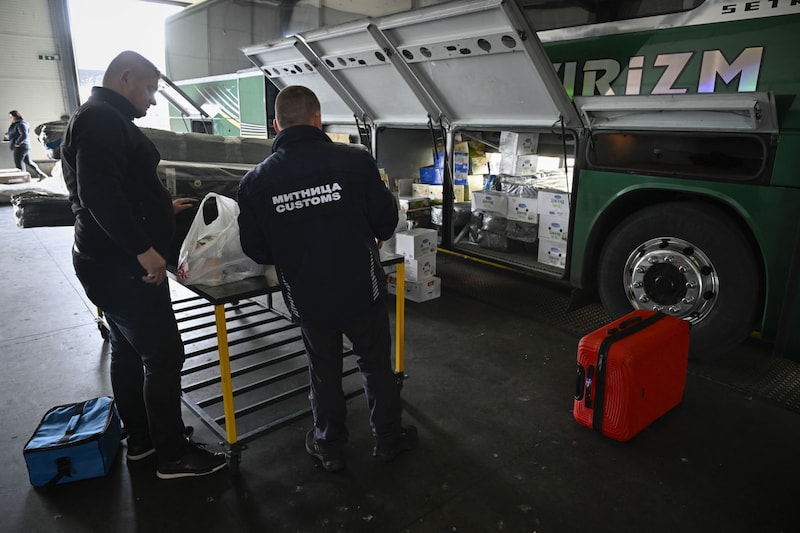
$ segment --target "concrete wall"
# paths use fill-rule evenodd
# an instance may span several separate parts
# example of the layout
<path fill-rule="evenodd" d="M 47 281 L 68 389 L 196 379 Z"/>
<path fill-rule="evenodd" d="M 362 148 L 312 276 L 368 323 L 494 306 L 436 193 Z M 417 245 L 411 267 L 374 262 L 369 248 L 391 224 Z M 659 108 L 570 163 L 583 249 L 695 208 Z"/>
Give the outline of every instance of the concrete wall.
<path fill-rule="evenodd" d="M 33 138 L 33 129 L 39 124 L 57 119 L 70 111 L 63 82 L 61 59 L 40 59 L 39 56 L 54 56 L 60 58 L 65 56 L 58 48 L 52 23 L 49 2 L 58 0 L 1 0 L 0 5 L 0 40 L 3 44 L 0 56 L 0 115 L 4 120 L 0 125 L 3 134 L 8 129 L 7 112 L 13 109 L 17 109 L 30 124 Z M 34 160 L 45 159 L 45 151 L 39 142 L 33 139 L 31 155 Z M 0 149 L 8 150 L 8 144 L 3 144 Z"/>
<path fill-rule="evenodd" d="M 230 74 L 254 67 L 241 51 L 242 48 L 318 27 L 333 25 L 369 16 L 379 16 L 440 3 L 445 0 L 253 0 L 249 2 L 240 0 L 210 0 L 186 9 L 168 19 L 166 25 L 166 47 L 167 75 L 175 81 Z"/>

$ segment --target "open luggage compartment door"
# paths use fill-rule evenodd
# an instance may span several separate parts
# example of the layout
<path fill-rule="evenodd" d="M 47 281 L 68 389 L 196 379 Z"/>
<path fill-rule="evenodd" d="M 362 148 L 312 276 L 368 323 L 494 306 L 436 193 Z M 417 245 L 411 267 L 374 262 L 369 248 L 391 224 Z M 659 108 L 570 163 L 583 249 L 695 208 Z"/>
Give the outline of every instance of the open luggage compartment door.
<path fill-rule="evenodd" d="M 324 123 L 352 122 L 353 117 L 377 125 L 425 125 L 430 121 L 449 126 L 548 127 L 562 120 L 567 128 L 580 126 L 580 119 L 534 31 L 515 2 L 500 0 L 476 0 L 429 7 L 379 18 L 372 18 L 306 32 L 291 37 L 246 48 L 242 51 L 279 88 L 291 85 L 305 85 L 316 92 L 321 101 Z"/>

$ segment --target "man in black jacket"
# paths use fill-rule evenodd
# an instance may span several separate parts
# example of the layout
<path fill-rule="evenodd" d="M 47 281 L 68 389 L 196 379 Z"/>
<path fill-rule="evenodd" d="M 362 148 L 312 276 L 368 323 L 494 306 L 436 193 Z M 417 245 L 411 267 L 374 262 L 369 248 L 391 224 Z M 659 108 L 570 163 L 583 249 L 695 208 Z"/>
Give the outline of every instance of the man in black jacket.
<path fill-rule="evenodd" d="M 226 467 L 224 454 L 208 452 L 185 437 L 181 411 L 181 370 L 185 356 L 166 281 L 166 260 L 175 224 L 175 211 L 187 205 L 174 205 L 168 190 L 160 183 L 156 170 L 161 157 L 155 146 L 133 122 L 134 118 L 143 117 L 154 102 L 161 74 L 154 65 L 137 53 L 126 51 L 118 55 L 109 65 L 104 75 L 102 87 L 94 87 L 88 101 L 77 110 L 68 123 L 62 148 L 62 164 L 73 212 L 76 216 L 73 261 L 77 276 L 91 301 L 102 309 L 109 325 L 111 348 L 111 381 L 118 409 L 128 434 L 127 461 L 137 461 L 156 453 L 158 461 L 157 476 L 163 479 L 205 475 Z"/>
<path fill-rule="evenodd" d="M 399 220 L 395 198 L 384 185 L 371 154 L 359 148 L 333 143 L 322 130 L 319 100 L 311 90 L 300 86 L 289 86 L 280 91 L 275 102 L 276 117 L 273 124 L 278 133 L 273 144 L 273 154 L 242 178 L 238 194 L 240 235 L 243 251 L 260 264 L 275 264 L 286 304 L 294 320 L 300 325 L 309 363 L 314 427 L 306 436 L 306 452 L 320 460 L 325 470 L 334 471 L 344 468 L 342 449 L 347 440 L 346 407 L 342 389 L 343 334 L 351 341 L 363 379 L 375 444 L 373 455 L 387 461 L 416 446 L 417 434 L 415 426 L 402 427 L 399 391 L 391 365 L 391 336 L 386 297 L 386 283 L 376 240 L 390 239 Z"/>

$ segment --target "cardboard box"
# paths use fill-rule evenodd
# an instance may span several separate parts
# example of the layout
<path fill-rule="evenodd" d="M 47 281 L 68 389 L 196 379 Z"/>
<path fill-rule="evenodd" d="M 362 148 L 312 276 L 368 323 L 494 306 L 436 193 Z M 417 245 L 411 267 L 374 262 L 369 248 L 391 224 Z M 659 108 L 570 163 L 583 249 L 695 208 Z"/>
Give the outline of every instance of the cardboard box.
<path fill-rule="evenodd" d="M 453 188 L 454 194 L 454 202 L 462 202 L 467 199 L 466 192 L 467 185 L 463 184 L 455 184 Z"/>
<path fill-rule="evenodd" d="M 430 198 L 430 184 L 414 183 L 411 186 L 411 195 L 414 197 L 419 197 Z"/>
<path fill-rule="evenodd" d="M 399 206 L 402 211 L 406 211 L 423 208 L 430 207 L 430 200 L 426 195 L 425 197 L 419 196 L 398 196 L 398 202 Z"/>
<path fill-rule="evenodd" d="M 394 182 L 394 186 L 393 190 L 398 193 L 399 196 L 408 196 L 412 195 L 412 185 L 416 182 L 416 178 L 396 178 L 389 180 Z"/>
<path fill-rule="evenodd" d="M 482 175 L 469 175 L 467 180 L 467 184 L 465 188 L 464 195 L 464 201 L 471 201 L 473 191 L 474 192 L 483 191 L 485 184 L 485 177 Z"/>
<path fill-rule="evenodd" d="M 520 155 L 504 153 L 501 155 L 499 173 L 512 176 L 527 176 L 536 174 L 538 155 Z"/>
<path fill-rule="evenodd" d="M 522 133 L 507 131 L 502 131 L 500 137 L 500 152 L 507 154 L 535 154 L 538 149 L 538 143 L 539 137 L 538 133 Z"/>
<path fill-rule="evenodd" d="M 405 281 L 405 299 L 416 302 L 422 302 L 431 300 L 441 296 L 441 279 L 437 277 L 433 277 L 427 280 L 419 282 L 415 282 Z M 397 278 L 396 273 L 387 276 L 387 289 L 390 294 L 397 295 Z"/>
<path fill-rule="evenodd" d="M 430 200 L 434 203 L 443 203 L 443 185 L 429 185 L 429 192 Z"/>
<path fill-rule="evenodd" d="M 467 151 L 461 152 L 455 151 L 453 157 L 453 181 L 466 180 L 470 172 L 470 157 Z M 458 143 L 462 145 L 467 143 Z"/>
<path fill-rule="evenodd" d="M 407 257 L 404 258 L 405 270 L 405 280 L 416 282 L 427 280 L 434 276 L 436 272 L 436 252 L 415 258 Z"/>
<path fill-rule="evenodd" d="M 537 209 L 537 198 L 529 198 L 509 196 L 508 199 L 507 213 L 506 218 L 510 220 L 531 223 L 537 223 L 539 217 Z"/>
<path fill-rule="evenodd" d="M 568 241 L 568 227 L 569 221 L 568 217 L 545 215 L 539 215 L 539 225 L 538 236 L 544 239 Z"/>
<path fill-rule="evenodd" d="M 434 184 L 439 185 L 443 183 L 443 172 L 442 168 L 438 168 L 431 166 L 426 167 L 422 167 L 419 169 L 420 183 L 427 184 Z"/>
<path fill-rule="evenodd" d="M 537 209 L 540 215 L 547 215 L 554 216 L 569 217 L 569 194 L 564 192 L 557 192 L 540 190 L 537 194 Z"/>
<path fill-rule="evenodd" d="M 415 228 L 410 230 L 399 232 L 395 234 L 395 252 L 405 257 L 418 258 L 436 252 L 438 245 L 438 233 L 435 229 L 419 228 Z"/>
<path fill-rule="evenodd" d="M 0 172 L 0 184 L 12 184 L 27 183 L 31 182 L 29 173 L 18 169 L 2 169 Z"/>
<path fill-rule="evenodd" d="M 539 156 L 537 163 L 537 171 L 546 171 L 557 170 L 561 168 L 560 161 L 561 161 L 559 157 Z"/>
<path fill-rule="evenodd" d="M 493 191 L 477 191 L 472 194 L 472 211 L 485 211 L 498 214 L 504 217 L 507 215 L 508 205 L 508 196 L 499 192 Z"/>
<path fill-rule="evenodd" d="M 488 159 L 486 155 L 481 155 L 479 156 L 470 156 L 469 163 L 469 174 L 488 174 L 489 172 Z"/>
<path fill-rule="evenodd" d="M 407 221 L 414 221 L 429 220 L 431 216 L 431 207 L 424 207 L 426 208 L 412 209 L 404 211 Z"/>
<path fill-rule="evenodd" d="M 538 255 L 537 259 L 540 263 L 565 269 L 567 242 L 562 240 L 558 240 L 544 239 L 540 238 L 538 246 Z"/>

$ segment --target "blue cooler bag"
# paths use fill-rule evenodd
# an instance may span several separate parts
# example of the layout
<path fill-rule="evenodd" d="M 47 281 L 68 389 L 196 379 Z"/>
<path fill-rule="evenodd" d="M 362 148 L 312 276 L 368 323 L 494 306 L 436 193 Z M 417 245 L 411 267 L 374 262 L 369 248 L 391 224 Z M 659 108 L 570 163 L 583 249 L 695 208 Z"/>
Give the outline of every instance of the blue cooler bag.
<path fill-rule="evenodd" d="M 23 449 L 23 453 L 27 466 L 31 484 L 35 487 L 46 487 L 106 475 L 115 459 L 122 435 L 121 424 L 113 398 L 105 396 L 73 404 L 54 407 L 48 411 Z"/>

